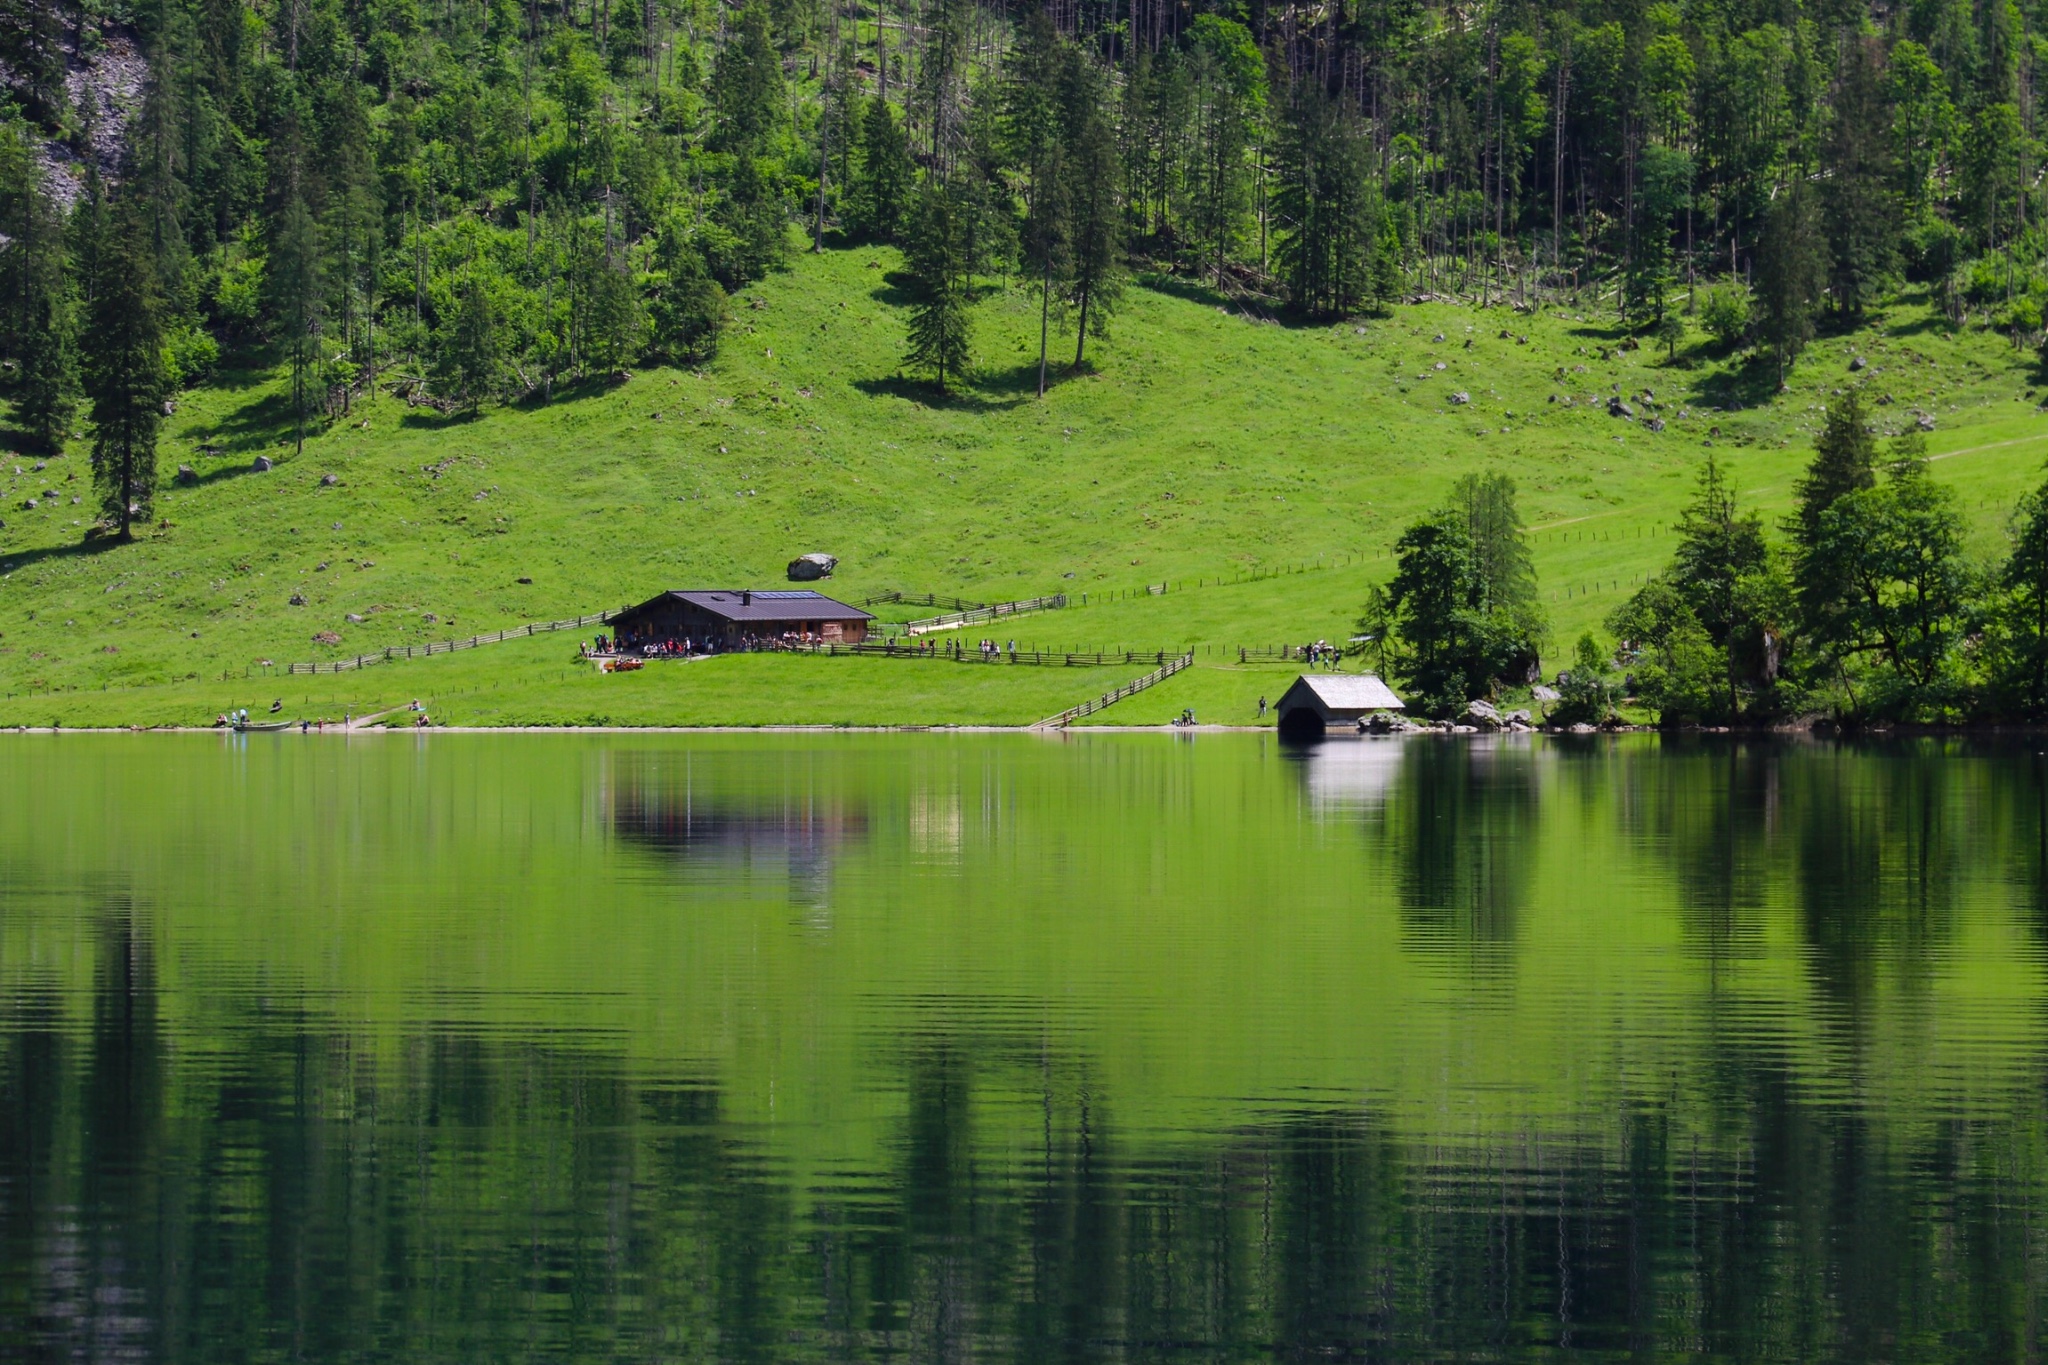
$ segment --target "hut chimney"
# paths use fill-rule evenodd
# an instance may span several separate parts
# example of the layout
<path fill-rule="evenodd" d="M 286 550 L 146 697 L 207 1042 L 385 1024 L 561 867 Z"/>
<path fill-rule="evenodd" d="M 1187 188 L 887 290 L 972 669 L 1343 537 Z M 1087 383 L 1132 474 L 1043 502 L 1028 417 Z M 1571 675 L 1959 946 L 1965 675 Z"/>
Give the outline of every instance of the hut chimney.
<path fill-rule="evenodd" d="M 751 599 L 751 590 L 743 590 L 741 597 L 742 605 L 746 606 L 750 605 Z"/>

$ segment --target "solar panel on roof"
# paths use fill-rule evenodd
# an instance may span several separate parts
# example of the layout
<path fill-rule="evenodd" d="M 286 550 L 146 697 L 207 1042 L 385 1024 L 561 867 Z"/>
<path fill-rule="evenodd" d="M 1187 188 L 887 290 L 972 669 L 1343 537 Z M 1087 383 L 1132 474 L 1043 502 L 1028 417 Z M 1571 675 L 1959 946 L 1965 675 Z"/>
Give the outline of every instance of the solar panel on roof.
<path fill-rule="evenodd" d="M 808 590 L 770 590 L 766 591 L 753 591 L 752 598 L 764 600 L 799 600 L 820 598 L 821 594 Z"/>

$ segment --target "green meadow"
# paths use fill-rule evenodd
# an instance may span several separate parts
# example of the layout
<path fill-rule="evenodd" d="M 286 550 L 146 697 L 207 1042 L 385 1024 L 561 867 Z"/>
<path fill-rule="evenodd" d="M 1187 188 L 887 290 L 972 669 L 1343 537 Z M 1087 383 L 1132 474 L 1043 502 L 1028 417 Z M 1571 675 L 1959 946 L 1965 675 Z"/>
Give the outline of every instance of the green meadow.
<path fill-rule="evenodd" d="M 159 523 L 133 546 L 85 546 L 91 507 L 85 438 L 39 471 L 24 455 L 8 458 L 0 575 L 0 724 L 201 725 L 232 704 L 321 719 L 421 701 L 438 724 L 1028 724 L 1148 670 L 993 666 L 936 660 L 730 658 L 603 677 L 576 661 L 573 631 L 320 678 L 281 677 L 284 668 L 613 608 L 673 587 L 774 586 L 795 554 L 822 549 L 842 559 L 828 592 L 855 601 L 891 589 L 995 601 L 1066 591 L 1070 607 L 965 630 L 1044 649 L 1196 649 L 1197 667 L 1101 715 L 1102 723 L 1156 724 L 1191 706 L 1202 721 L 1244 723 L 1299 670 L 1237 663 L 1237 649 L 1349 637 L 1365 583 L 1391 574 L 1391 542 L 1462 473 L 1499 468 L 1517 479 L 1552 627 L 1549 668 L 1669 554 L 1669 526 L 1710 449 L 1733 469 L 1743 499 L 1774 518 L 1786 509 L 1826 402 L 1854 382 L 1888 431 L 1932 413 L 1935 468 L 1963 494 L 1980 555 L 1996 554 L 2014 497 L 2040 479 L 2048 442 L 2033 355 L 1981 330 L 1954 331 L 1912 295 L 1859 331 L 1814 342 L 1779 394 L 1771 374 L 1692 335 L 1670 360 L 1657 348 L 1623 349 L 1609 312 L 1422 304 L 1334 326 L 1284 326 L 1174 280 L 1137 280 L 1089 364 L 1035 397 L 1037 308 L 1028 293 L 990 288 L 977 305 L 975 380 L 943 399 L 900 375 L 905 315 L 890 250 L 858 247 L 811 254 L 738 297 L 720 359 L 701 371 L 642 370 L 625 381 L 556 392 L 553 401 L 450 416 L 377 396 L 295 446 L 281 374 L 250 367 L 183 394 L 163 436 Z M 1615 394 L 1636 408 L 1635 422 L 1607 415 Z"/>

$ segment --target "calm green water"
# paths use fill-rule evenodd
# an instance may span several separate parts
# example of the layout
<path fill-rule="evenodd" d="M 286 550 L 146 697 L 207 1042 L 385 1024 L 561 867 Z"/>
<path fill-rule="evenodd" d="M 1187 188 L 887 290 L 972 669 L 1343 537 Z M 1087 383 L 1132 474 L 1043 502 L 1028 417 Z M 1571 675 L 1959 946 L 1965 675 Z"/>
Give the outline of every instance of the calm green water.
<path fill-rule="evenodd" d="M 1408 1360 L 1682 1356 L 1798 1361 L 2038 1359 L 2048 1265 L 2048 756 L 1933 742 L 1874 748 L 1660 741 L 1336 742 L 1304 755 L 1252 736 L 465 736 L 338 738 L 5 737 L 0 761 L 0 1360 Z"/>

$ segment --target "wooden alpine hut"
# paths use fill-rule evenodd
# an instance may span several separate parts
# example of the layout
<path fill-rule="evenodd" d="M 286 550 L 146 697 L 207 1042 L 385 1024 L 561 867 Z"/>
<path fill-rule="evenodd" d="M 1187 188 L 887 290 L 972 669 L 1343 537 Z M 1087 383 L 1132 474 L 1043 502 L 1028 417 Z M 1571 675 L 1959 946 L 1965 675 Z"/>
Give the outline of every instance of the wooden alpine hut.
<path fill-rule="evenodd" d="M 622 650 L 685 640 L 719 650 L 742 648 L 754 643 L 791 638 L 803 641 L 857 643 L 865 639 L 872 614 L 811 590 L 671 590 L 613 615 L 608 621 Z"/>

